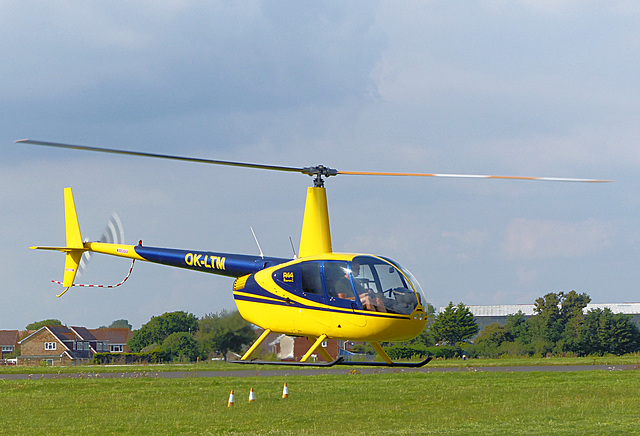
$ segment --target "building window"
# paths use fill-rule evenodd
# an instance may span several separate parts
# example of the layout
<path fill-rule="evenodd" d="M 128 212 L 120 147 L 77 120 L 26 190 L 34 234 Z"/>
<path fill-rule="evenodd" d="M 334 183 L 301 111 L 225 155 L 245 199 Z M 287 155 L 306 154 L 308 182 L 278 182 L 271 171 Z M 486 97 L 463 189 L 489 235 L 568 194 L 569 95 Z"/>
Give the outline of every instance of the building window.
<path fill-rule="evenodd" d="M 5 353 L 9 353 L 13 352 L 13 346 L 2 346 L 2 352 Z"/>
<path fill-rule="evenodd" d="M 111 345 L 110 348 L 111 348 L 111 352 L 123 352 L 123 345 Z"/>
<path fill-rule="evenodd" d="M 56 342 L 45 342 L 45 350 L 56 350 Z"/>

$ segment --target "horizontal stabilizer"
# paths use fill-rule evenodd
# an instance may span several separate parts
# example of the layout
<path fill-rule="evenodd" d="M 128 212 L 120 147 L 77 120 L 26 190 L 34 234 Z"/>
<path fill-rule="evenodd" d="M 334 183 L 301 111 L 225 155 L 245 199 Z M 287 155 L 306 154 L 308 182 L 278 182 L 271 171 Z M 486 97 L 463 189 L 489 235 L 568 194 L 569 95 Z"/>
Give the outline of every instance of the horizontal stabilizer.
<path fill-rule="evenodd" d="M 29 249 L 41 250 L 58 251 L 62 252 L 81 251 L 87 251 L 84 249 L 75 248 L 67 247 L 55 247 L 37 246 L 33 246 L 28 248 L 31 248 Z"/>

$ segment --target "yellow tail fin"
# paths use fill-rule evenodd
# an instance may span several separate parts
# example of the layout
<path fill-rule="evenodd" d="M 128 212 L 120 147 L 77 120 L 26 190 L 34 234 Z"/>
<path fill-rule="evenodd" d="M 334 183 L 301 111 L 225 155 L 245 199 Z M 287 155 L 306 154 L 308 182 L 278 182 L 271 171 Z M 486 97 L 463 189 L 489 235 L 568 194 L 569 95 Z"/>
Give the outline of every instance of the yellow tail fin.
<path fill-rule="evenodd" d="M 72 191 L 72 188 L 64 188 L 64 195 L 65 214 L 66 236 L 66 248 L 72 249 L 66 253 L 64 276 L 62 285 L 66 288 L 72 287 L 84 249 Z M 60 297 L 66 290 L 59 295 Z"/>
<path fill-rule="evenodd" d="M 66 243 L 68 248 L 83 249 L 83 243 L 78 220 L 72 190 L 71 188 L 65 188 L 64 191 L 65 218 L 66 230 Z"/>
<path fill-rule="evenodd" d="M 78 220 L 75 205 L 71 188 L 64 188 L 64 195 L 65 214 L 66 236 L 66 246 L 62 247 L 47 247 L 35 246 L 30 248 L 34 249 L 51 250 L 64 252 L 66 254 L 64 274 L 62 284 L 66 289 L 60 294 L 56 296 L 61 297 L 73 284 L 83 252 L 88 250 L 84 248 Z"/>

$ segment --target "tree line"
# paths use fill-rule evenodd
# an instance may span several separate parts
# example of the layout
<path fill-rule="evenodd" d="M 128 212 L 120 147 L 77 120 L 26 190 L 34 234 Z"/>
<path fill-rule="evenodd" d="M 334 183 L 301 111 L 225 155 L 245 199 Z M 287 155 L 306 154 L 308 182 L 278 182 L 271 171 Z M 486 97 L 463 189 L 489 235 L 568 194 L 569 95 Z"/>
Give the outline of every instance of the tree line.
<path fill-rule="evenodd" d="M 630 315 L 614 313 L 608 308 L 596 308 L 583 312 L 592 299 L 585 293 L 579 294 L 575 291 L 550 293 L 536 299 L 534 307 L 534 315 L 529 317 L 520 312 L 508 316 L 505 324 L 494 323 L 485 327 L 474 340 L 473 344 L 463 343 L 478 333 L 479 329 L 472 314 L 464 304 L 455 305 L 451 302 L 443 311 L 433 317 L 433 321 L 413 343 L 429 347 L 437 343 L 457 346 L 468 355 L 491 357 L 527 355 L 564 355 L 569 354 L 578 356 L 612 354 L 620 355 L 640 351 L 640 330 Z"/>
<path fill-rule="evenodd" d="M 216 354 L 221 355 L 226 362 L 228 352 L 240 353 L 243 346 L 251 343 L 255 338 L 255 332 L 251 325 L 243 319 L 237 311 L 229 312 L 224 310 L 218 314 L 212 313 L 206 315 L 199 319 L 195 315 L 182 311 L 171 312 L 158 316 L 153 317 L 139 329 L 134 332 L 128 344 L 133 353 L 151 353 L 165 361 L 194 361 L 198 359 L 207 359 Z"/>
<path fill-rule="evenodd" d="M 438 314 L 430 304 L 427 308 L 429 320 L 425 329 L 418 337 L 407 343 L 397 344 L 386 343 L 387 350 L 392 358 L 402 358 L 430 354 L 443 357 L 452 357 L 463 353 L 470 357 L 531 356 L 565 355 L 569 354 L 579 356 L 613 354 L 620 355 L 640 351 L 640 330 L 630 315 L 614 313 L 608 308 L 597 308 L 584 312 L 591 299 L 587 294 L 572 291 L 547 294 L 535 300 L 534 315 L 529 317 L 520 312 L 508 316 L 505 324 L 494 323 L 486 326 L 481 332 L 471 311 L 462 302 L 456 305 L 452 302 Z M 256 337 L 255 329 L 236 312 L 223 311 L 218 314 L 210 313 L 199 319 L 194 315 L 183 311 L 169 312 L 152 318 L 138 330 L 134 331 L 128 345 L 133 353 L 150 355 L 154 361 L 191 361 L 210 358 L 213 354 L 222 355 L 225 361 L 229 352 L 241 353 L 244 346 L 252 343 Z M 26 327 L 36 330 L 41 325 L 61 324 L 60 320 L 43 320 Z M 357 345 L 352 351 L 375 353 L 368 345 Z M 131 327 L 127 320 L 116 320 L 109 327 Z"/>
<path fill-rule="evenodd" d="M 236 310 L 231 312 L 224 310 L 219 313 L 210 313 L 198 318 L 193 314 L 182 311 L 169 312 L 153 317 L 139 329 L 134 331 L 128 343 L 131 353 L 99 353 L 94 358 L 95 363 L 106 363 L 123 360 L 128 362 L 147 361 L 187 361 L 204 360 L 216 355 L 222 356 L 226 362 L 228 352 L 241 353 L 244 346 L 252 343 L 256 339 L 256 334 L 251 324 L 244 320 Z M 59 319 L 47 319 L 27 324 L 26 331 L 33 331 L 45 326 L 64 325 Z M 102 326 L 98 328 L 125 328 L 132 329 L 132 325 L 125 318 L 113 322 L 108 326 Z"/>

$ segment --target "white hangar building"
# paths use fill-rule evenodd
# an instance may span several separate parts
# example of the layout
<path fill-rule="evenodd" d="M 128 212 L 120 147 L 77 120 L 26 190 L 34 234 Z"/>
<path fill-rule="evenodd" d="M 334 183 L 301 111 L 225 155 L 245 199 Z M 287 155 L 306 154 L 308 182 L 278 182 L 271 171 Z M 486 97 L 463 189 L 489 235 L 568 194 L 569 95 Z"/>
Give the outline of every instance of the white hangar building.
<path fill-rule="evenodd" d="M 534 316 L 534 304 L 515 304 L 511 305 L 473 305 L 467 306 L 474 316 L 481 330 L 487 325 L 494 323 L 498 323 L 502 324 L 506 323 L 508 315 L 516 314 L 520 311 L 527 317 Z M 632 315 L 633 322 L 640 323 L 640 303 L 591 303 L 582 311 L 585 313 L 592 309 L 601 309 L 608 308 L 614 313 L 620 313 Z M 440 308 L 441 312 L 445 308 Z"/>

